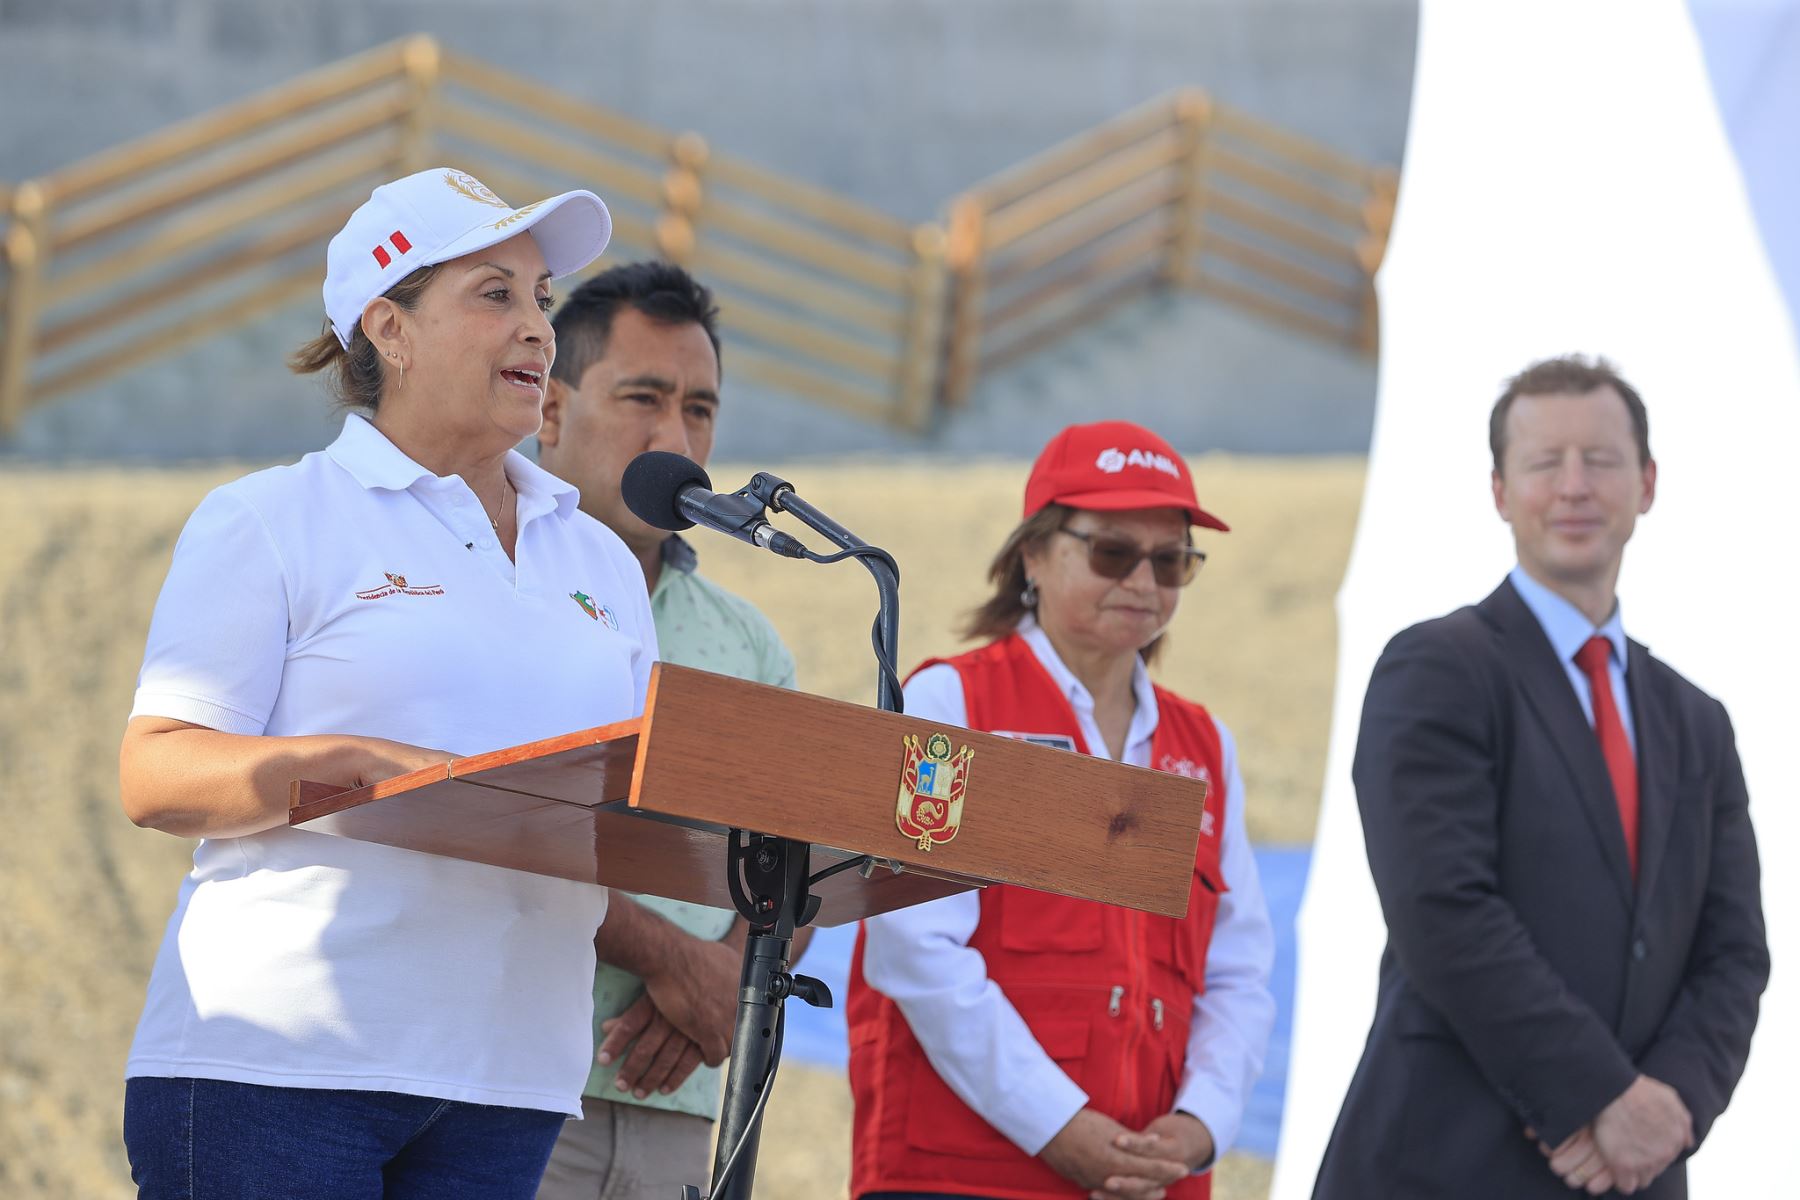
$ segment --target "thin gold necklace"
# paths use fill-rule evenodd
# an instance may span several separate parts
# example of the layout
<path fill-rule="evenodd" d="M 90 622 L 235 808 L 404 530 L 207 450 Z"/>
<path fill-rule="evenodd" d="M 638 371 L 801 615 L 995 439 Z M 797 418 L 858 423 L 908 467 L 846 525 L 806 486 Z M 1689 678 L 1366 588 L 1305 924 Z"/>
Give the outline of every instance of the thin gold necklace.
<path fill-rule="evenodd" d="M 490 523 L 496 535 L 500 533 L 500 518 L 503 517 L 509 481 L 503 473 L 502 484 L 502 495 L 496 510 L 497 515 L 490 518 Z"/>

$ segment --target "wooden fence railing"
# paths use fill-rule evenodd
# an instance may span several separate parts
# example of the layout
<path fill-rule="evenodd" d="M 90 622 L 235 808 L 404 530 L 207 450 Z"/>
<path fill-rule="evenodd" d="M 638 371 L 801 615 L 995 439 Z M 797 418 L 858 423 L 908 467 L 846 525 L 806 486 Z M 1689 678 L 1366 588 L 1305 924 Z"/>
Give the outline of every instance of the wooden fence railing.
<path fill-rule="evenodd" d="M 806 398 L 914 429 L 933 411 L 943 283 L 942 234 L 934 225 L 916 229 L 875 210 L 710 152 L 697 134 L 669 134 L 440 48 L 430 37 L 416 37 L 371 51 L 225 109 L 180 124 L 1 193 L 5 214 L 0 347 L 0 435 L 11 429 L 27 406 L 54 399 L 319 293 L 324 243 L 375 184 L 441 160 L 465 167 L 515 202 L 580 185 L 602 193 L 615 217 L 614 247 L 590 271 L 627 258 L 658 255 L 691 264 L 716 288 L 729 341 L 727 369 Z"/>
<path fill-rule="evenodd" d="M 504 196 L 534 196 L 578 186 L 598 190 L 615 216 L 614 246 L 588 272 L 634 257 L 658 256 L 687 265 L 717 293 L 725 333 L 724 370 L 856 414 L 910 428 L 923 428 L 936 402 L 935 355 L 920 353 L 937 342 L 943 285 L 942 235 L 933 225 L 915 229 L 877 210 L 714 152 L 698 133 L 671 134 L 567 97 L 549 88 L 461 56 L 445 54 L 435 130 L 440 154 L 482 178 Z"/>
<path fill-rule="evenodd" d="M 0 433 L 10 429 L 28 405 L 42 403 L 258 318 L 310 294 L 317 301 L 324 243 L 374 183 L 424 161 L 430 146 L 420 107 L 435 66 L 435 47 L 410 41 L 345 60 L 223 110 L 202 115 L 16 187 L 9 201 L 4 357 L 0 362 Z"/>
<path fill-rule="evenodd" d="M 1376 329 L 1372 278 L 1383 254 L 1393 213 L 1396 177 L 1211 101 L 1205 93 L 1190 88 L 1148 103 L 984 181 L 951 203 L 947 255 L 952 286 L 943 391 L 948 404 L 964 402 L 977 375 L 1054 341 L 1135 293 L 1156 286 L 1198 288 L 1302 333 L 1373 354 Z"/>
<path fill-rule="evenodd" d="M 614 246 L 591 270 L 633 257 L 660 256 L 689 265 L 718 293 L 727 334 L 726 373 L 909 430 L 925 427 L 940 401 L 961 402 L 978 372 L 1029 351 L 1137 288 L 1156 283 L 1201 287 L 1306 333 L 1372 350 L 1372 273 L 1384 246 L 1394 187 L 1387 175 L 1186 93 L 1145 106 L 987 181 L 952 204 L 948 226 L 912 225 L 824 190 L 712 151 L 698 134 L 662 131 L 457 54 L 422 35 L 385 46 L 0 192 L 0 433 L 3 437 L 28 409 L 319 294 L 324 243 L 376 183 L 443 161 L 467 168 L 515 203 L 578 185 L 599 191 L 615 216 Z"/>

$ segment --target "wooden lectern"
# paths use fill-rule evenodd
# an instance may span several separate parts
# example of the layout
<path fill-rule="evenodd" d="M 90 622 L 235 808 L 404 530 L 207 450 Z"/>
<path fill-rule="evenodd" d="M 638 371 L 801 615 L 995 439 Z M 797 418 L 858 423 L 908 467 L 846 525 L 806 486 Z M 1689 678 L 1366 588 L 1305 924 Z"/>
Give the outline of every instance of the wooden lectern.
<path fill-rule="evenodd" d="M 294 785 L 289 824 L 309 830 L 725 908 L 733 907 L 722 865 L 727 833 L 735 828 L 812 844 L 816 869 L 871 856 L 880 863 L 874 871 L 840 871 L 814 888 L 822 903 L 814 924 L 836 925 L 991 882 L 1014 884 L 1176 916 L 1186 913 L 1206 787 L 1193 780 L 691 669 L 657 664 L 642 717 L 442 764 L 349 792 L 303 781 Z M 941 733 L 957 748 L 973 748 L 959 827 L 952 838 L 923 849 L 896 825 L 906 735 Z"/>
<path fill-rule="evenodd" d="M 642 717 L 442 764 L 348 792 L 301 780 L 292 785 L 289 825 L 428 853 L 738 910 L 755 926 L 780 927 L 779 945 L 765 944 L 755 987 L 777 980 L 772 997 L 751 1001 L 756 935 L 747 949 L 743 1005 L 777 1011 L 798 977 L 786 976 L 786 941 L 796 924 L 836 925 L 998 881 L 1175 916 L 1187 912 L 1206 788 L 1204 782 L 672 665 L 656 665 Z M 745 1062 L 742 1007 L 720 1136 L 722 1160 L 736 1122 L 730 1119 L 733 1088 L 767 1091 Z M 774 1017 L 765 1010 L 759 1040 L 767 1046 Z M 753 1172 L 755 1117 L 746 1126 Z"/>

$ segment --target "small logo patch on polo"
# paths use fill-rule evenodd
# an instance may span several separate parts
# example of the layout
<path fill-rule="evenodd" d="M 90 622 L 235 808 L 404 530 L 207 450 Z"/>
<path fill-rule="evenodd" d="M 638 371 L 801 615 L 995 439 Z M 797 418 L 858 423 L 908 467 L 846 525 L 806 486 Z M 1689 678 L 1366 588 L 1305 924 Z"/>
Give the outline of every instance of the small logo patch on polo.
<path fill-rule="evenodd" d="M 385 584 L 378 587 L 356 592 L 356 597 L 360 600 L 377 600 L 396 595 L 429 596 L 441 596 L 447 593 L 440 585 L 411 585 L 404 575 L 384 571 Z"/>
<path fill-rule="evenodd" d="M 577 591 L 569 595 L 590 619 L 603 623 L 608 627 L 616 631 L 620 628 L 616 615 L 610 607 L 596 602 L 592 597 L 581 591 Z"/>

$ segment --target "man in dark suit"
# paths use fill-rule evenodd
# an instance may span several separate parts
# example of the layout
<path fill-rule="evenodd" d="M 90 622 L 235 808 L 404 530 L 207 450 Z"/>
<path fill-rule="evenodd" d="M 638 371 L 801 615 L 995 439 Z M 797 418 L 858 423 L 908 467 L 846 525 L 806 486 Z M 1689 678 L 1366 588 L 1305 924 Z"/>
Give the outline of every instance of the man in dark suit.
<path fill-rule="evenodd" d="M 1743 1069 L 1769 969 L 1755 840 L 1731 724 L 1724 708 L 1623 634 L 1614 590 L 1627 540 L 1654 498 L 1656 475 L 1642 400 L 1606 363 L 1569 358 L 1537 363 L 1511 381 L 1492 412 L 1493 499 L 1514 533 L 1519 566 L 1484 602 L 1401 632 L 1384 650 L 1367 689 L 1353 771 L 1370 864 L 1388 927 L 1374 1021 L 1317 1179 L 1316 1200 L 1521 1199 L 1616 1192 L 1674 1199 L 1687 1196 L 1685 1160 L 1726 1105 Z"/>

